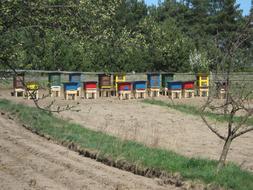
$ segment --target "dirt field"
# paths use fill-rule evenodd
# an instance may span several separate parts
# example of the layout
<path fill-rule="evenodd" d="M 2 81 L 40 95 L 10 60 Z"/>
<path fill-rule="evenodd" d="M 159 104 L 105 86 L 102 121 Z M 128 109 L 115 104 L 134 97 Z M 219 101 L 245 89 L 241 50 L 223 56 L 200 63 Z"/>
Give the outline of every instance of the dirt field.
<path fill-rule="evenodd" d="M 174 151 L 183 155 L 191 157 L 200 157 L 205 158 L 218 159 L 222 146 L 223 142 L 211 132 L 209 130 L 198 116 L 194 116 L 186 114 L 170 109 L 163 107 L 145 104 L 135 100 L 125 101 L 121 101 L 116 98 L 102 98 L 95 100 L 88 100 L 80 99 L 76 102 L 72 101 L 66 101 L 61 98 L 56 98 L 56 105 L 73 104 L 77 106 L 76 108 L 82 110 L 79 112 L 73 112 L 69 111 L 60 113 L 60 116 L 72 122 L 79 123 L 84 126 L 92 129 L 105 132 L 126 139 L 133 140 L 144 143 L 149 146 L 163 148 Z M 231 150 L 228 156 L 228 160 L 239 164 L 242 168 L 253 171 L 253 132 L 251 132 L 235 140 L 232 144 Z M 28 101 L 21 98 L 14 98 L 3 94 L 3 96 L 15 101 L 32 104 L 32 100 Z M 184 100 L 184 103 L 193 104 L 204 101 L 202 98 L 195 98 L 194 103 L 191 103 L 192 100 Z M 223 124 L 218 124 L 221 128 L 221 130 L 225 132 L 224 128 L 222 129 Z M 42 101 L 43 105 L 50 100 Z"/>
<path fill-rule="evenodd" d="M 76 153 L 65 148 L 52 143 L 28 131 L 21 126 L 19 126 L 13 121 L 2 116 L 0 116 L 0 189 L 3 190 L 32 189 L 41 190 L 52 189 L 56 190 L 71 189 L 75 190 L 79 189 L 86 190 L 97 190 L 101 189 L 106 190 L 121 190 L 134 189 L 139 190 L 154 189 L 161 190 L 166 189 L 174 190 L 179 189 L 173 186 L 164 186 L 158 185 L 158 180 L 142 177 L 107 166 L 90 159 L 80 156 Z"/>

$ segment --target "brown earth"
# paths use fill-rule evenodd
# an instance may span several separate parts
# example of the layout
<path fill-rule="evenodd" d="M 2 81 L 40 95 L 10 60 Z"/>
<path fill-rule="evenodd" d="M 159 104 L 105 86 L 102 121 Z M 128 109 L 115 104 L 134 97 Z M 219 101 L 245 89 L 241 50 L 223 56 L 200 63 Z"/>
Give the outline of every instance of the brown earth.
<path fill-rule="evenodd" d="M 41 190 L 52 189 L 56 190 L 71 189 L 75 190 L 78 189 L 97 190 L 101 189 L 106 190 L 126 190 L 130 189 L 143 190 L 151 189 L 162 190 L 168 189 L 173 190 L 180 189 L 170 185 L 159 185 L 159 180 L 147 178 L 135 175 L 131 173 L 107 166 L 93 160 L 80 156 L 75 152 L 71 151 L 64 147 L 52 143 L 32 133 L 21 126 L 17 125 L 13 120 L 8 119 L 4 116 L 0 115 L 0 190 L 32 189 Z"/>
<path fill-rule="evenodd" d="M 72 122 L 78 123 L 88 128 L 95 130 L 100 131 L 120 137 L 124 139 L 128 139 L 140 142 L 149 146 L 162 148 L 175 151 L 180 154 L 190 157 L 197 157 L 214 159 L 218 159 L 222 148 L 223 142 L 208 129 L 202 121 L 200 117 L 182 113 L 175 110 L 153 105 L 145 104 L 137 100 L 121 101 L 114 97 L 110 98 L 100 98 L 96 100 L 89 100 L 79 99 L 76 101 L 66 101 L 62 98 L 56 98 L 56 105 L 64 105 L 68 104 L 76 106 L 76 109 L 80 109 L 80 112 L 76 112 L 70 111 L 62 112 L 59 116 Z M 228 160 L 236 163 L 246 170 L 253 171 L 253 131 L 247 134 L 238 138 L 233 142 L 228 156 Z M 184 100 L 175 100 L 175 103 L 184 103 L 194 105 L 198 105 L 204 102 L 203 98 L 195 98 L 194 100 L 190 99 Z M 15 98 L 2 92 L 2 97 L 15 101 L 27 104 L 33 105 L 32 101 L 25 100 L 22 98 Z M 53 99 L 49 98 L 40 102 L 43 106 L 47 104 Z M 225 133 L 224 124 L 216 123 L 221 131 Z M 161 97 L 162 100 L 169 101 L 168 98 Z"/>

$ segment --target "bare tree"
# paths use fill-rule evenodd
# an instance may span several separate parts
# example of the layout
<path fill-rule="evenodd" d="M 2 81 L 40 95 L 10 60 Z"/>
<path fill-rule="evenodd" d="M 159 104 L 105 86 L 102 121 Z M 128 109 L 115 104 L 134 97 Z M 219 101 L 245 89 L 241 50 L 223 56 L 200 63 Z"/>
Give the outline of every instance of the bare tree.
<path fill-rule="evenodd" d="M 251 30 L 252 14 L 251 14 L 248 21 L 241 31 L 239 32 L 237 37 L 230 45 L 225 51 L 226 52 L 221 69 L 221 73 L 224 84 L 225 84 L 226 92 L 225 98 L 222 103 L 218 104 L 213 95 L 209 96 L 206 102 L 201 109 L 201 117 L 204 122 L 209 129 L 219 138 L 224 141 L 224 143 L 220 157 L 217 170 L 219 171 L 225 166 L 226 160 L 232 141 L 238 137 L 247 133 L 253 130 L 253 126 L 248 122 L 249 118 L 253 116 L 253 110 L 252 105 L 250 99 L 253 93 L 253 91 L 246 88 L 246 84 L 242 82 L 238 84 L 234 84 L 230 77 L 231 73 L 233 70 L 233 63 L 235 59 L 236 52 L 241 45 L 249 38 L 251 34 Z M 205 112 L 208 110 L 220 114 L 225 118 L 226 124 L 226 132 L 224 132 L 224 128 L 218 126 L 216 123 L 214 124 L 209 120 L 207 118 Z M 220 72 L 215 72 L 215 79 Z"/>

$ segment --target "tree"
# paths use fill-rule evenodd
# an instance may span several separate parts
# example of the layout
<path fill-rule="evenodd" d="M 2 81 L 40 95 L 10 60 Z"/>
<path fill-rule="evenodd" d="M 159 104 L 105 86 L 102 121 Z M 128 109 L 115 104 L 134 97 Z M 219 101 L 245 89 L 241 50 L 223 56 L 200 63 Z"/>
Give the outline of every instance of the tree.
<path fill-rule="evenodd" d="M 223 62 L 220 66 L 219 73 L 221 71 L 223 88 L 225 88 L 226 92 L 226 97 L 222 103 L 218 105 L 215 102 L 213 96 L 209 96 L 205 104 L 201 110 L 201 117 L 209 129 L 222 140 L 224 141 L 224 143 L 221 154 L 219 159 L 218 170 L 219 172 L 225 164 L 226 160 L 232 141 L 237 138 L 253 130 L 253 126 L 248 123 L 248 119 L 253 116 L 253 110 L 249 103 L 250 96 L 253 94 L 253 91 L 248 89 L 243 83 L 236 85 L 230 80 L 230 75 L 233 70 L 237 60 L 236 53 L 239 48 L 244 42 L 248 40 L 249 36 L 251 33 L 250 23 L 252 22 L 252 15 L 249 20 L 245 26 L 238 32 L 238 36 L 231 42 L 227 43 L 231 45 L 225 45 L 226 49 L 223 49 L 226 53 L 224 57 Z M 216 113 L 221 113 L 224 117 L 226 121 L 226 134 L 223 133 L 218 126 L 214 125 L 209 121 L 207 119 L 204 114 L 206 110 L 211 110 Z"/>

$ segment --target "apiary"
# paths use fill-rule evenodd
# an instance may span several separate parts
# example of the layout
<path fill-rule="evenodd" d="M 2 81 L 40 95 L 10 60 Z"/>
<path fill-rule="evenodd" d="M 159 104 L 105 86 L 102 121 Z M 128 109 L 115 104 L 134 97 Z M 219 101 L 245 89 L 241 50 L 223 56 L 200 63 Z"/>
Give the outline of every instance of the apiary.
<path fill-rule="evenodd" d="M 49 73 L 48 75 L 48 79 L 50 87 L 53 86 L 61 86 L 61 73 L 54 72 L 56 73 Z"/>
<path fill-rule="evenodd" d="M 77 82 L 65 82 L 67 83 L 63 83 L 64 87 L 64 91 L 76 90 L 76 92 L 79 86 L 79 83 Z"/>
<path fill-rule="evenodd" d="M 51 97 L 55 95 L 56 97 L 60 97 L 61 91 L 61 73 L 57 72 L 53 73 L 49 73 L 48 78 L 49 84 L 49 88 L 51 89 L 49 89 Z"/>
<path fill-rule="evenodd" d="M 117 88 L 118 92 L 118 95 L 121 100 L 124 98 L 129 99 L 131 99 L 132 87 L 132 82 L 118 82 L 118 90 Z"/>
<path fill-rule="evenodd" d="M 121 82 L 125 82 L 126 80 L 126 75 L 124 74 L 115 74 L 113 77 L 113 83 L 114 87 L 116 90 L 117 92 L 118 88 L 118 83 Z"/>
<path fill-rule="evenodd" d="M 145 98 L 146 96 L 147 82 L 145 81 L 136 81 L 133 83 L 134 97 L 137 98 Z"/>
<path fill-rule="evenodd" d="M 167 92 L 168 96 L 172 99 L 177 98 L 181 99 L 182 95 L 182 89 L 183 85 L 182 81 L 170 81 L 172 82 L 167 82 Z"/>
<path fill-rule="evenodd" d="M 25 89 L 24 85 L 25 81 L 25 74 L 23 73 L 19 73 L 17 74 L 13 77 L 13 82 L 14 96 L 16 96 L 16 97 L 20 94 L 21 94 L 23 98 L 25 94 Z"/>
<path fill-rule="evenodd" d="M 192 98 L 194 97 L 195 85 L 195 81 L 184 81 L 182 85 L 182 90 L 183 88 L 182 94 L 184 98 Z"/>
<path fill-rule="evenodd" d="M 82 74 L 80 73 L 70 73 L 69 76 L 69 82 L 74 82 L 78 83 L 77 96 L 80 96 L 81 94 L 81 78 Z"/>
<path fill-rule="evenodd" d="M 159 88 L 160 90 L 160 74 L 156 73 L 151 73 L 153 74 L 148 74 L 147 77 L 148 81 L 147 79 L 148 83 L 148 88 Z"/>
<path fill-rule="evenodd" d="M 209 76 L 206 74 L 199 74 L 196 76 L 197 80 L 197 87 L 202 88 L 208 88 L 209 86 Z"/>
<path fill-rule="evenodd" d="M 63 83 L 64 87 L 64 91 L 65 99 L 68 100 L 69 96 L 72 96 L 72 99 L 76 100 L 76 99 L 78 95 L 78 88 L 80 88 L 79 84 L 81 83 L 77 82 L 66 82 L 68 83 Z"/>
<path fill-rule="evenodd" d="M 98 83 L 99 88 L 100 96 L 104 96 L 109 97 L 113 94 L 114 94 L 116 89 L 113 88 L 111 81 L 111 75 L 109 74 L 99 74 L 98 77 L 99 85 Z"/>
<path fill-rule="evenodd" d="M 87 81 L 83 83 L 84 90 L 91 89 L 97 89 L 97 81 Z"/>
<path fill-rule="evenodd" d="M 111 75 L 109 74 L 99 74 L 98 76 L 99 80 L 98 78 L 99 82 L 99 88 L 101 89 L 105 88 L 106 89 L 112 88 L 111 79 Z"/>
<path fill-rule="evenodd" d="M 26 85 L 26 93 L 27 99 L 32 99 L 30 98 L 34 99 L 38 99 L 39 97 L 38 98 L 39 94 L 39 85 L 38 83 L 34 81 L 29 81 L 31 82 L 27 82 Z"/>
<path fill-rule="evenodd" d="M 226 81 L 217 81 L 216 83 L 215 81 L 216 89 L 216 96 L 221 99 L 225 99 L 227 95 L 228 86 Z"/>
<path fill-rule="evenodd" d="M 166 74 L 161 74 L 162 82 L 162 87 L 165 88 L 167 87 L 167 82 L 170 82 L 174 80 L 174 74 L 172 73 L 164 73 Z"/>
<path fill-rule="evenodd" d="M 23 85 L 25 82 L 25 74 L 23 73 L 19 73 L 13 77 L 13 86 L 14 90 L 16 88 L 24 88 L 24 85 Z"/>
<path fill-rule="evenodd" d="M 150 97 L 152 97 L 159 96 L 160 92 L 160 85 L 161 81 L 160 78 L 160 74 L 158 73 L 150 73 L 152 74 L 147 74 L 147 81 L 148 93 Z"/>
<path fill-rule="evenodd" d="M 172 82 L 167 82 L 167 88 L 170 90 L 181 90 L 182 88 L 183 83 L 180 81 L 170 81 Z"/>
<path fill-rule="evenodd" d="M 198 96 L 203 97 L 205 97 L 209 95 L 209 76 L 206 74 L 199 74 L 196 76 L 197 82 L 197 88 Z"/>
<path fill-rule="evenodd" d="M 95 99 L 96 99 L 97 95 L 97 81 L 88 81 L 83 83 L 84 93 L 84 97 L 87 99 L 89 99 L 90 94 L 92 98 Z"/>

